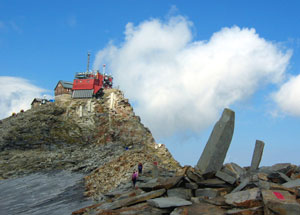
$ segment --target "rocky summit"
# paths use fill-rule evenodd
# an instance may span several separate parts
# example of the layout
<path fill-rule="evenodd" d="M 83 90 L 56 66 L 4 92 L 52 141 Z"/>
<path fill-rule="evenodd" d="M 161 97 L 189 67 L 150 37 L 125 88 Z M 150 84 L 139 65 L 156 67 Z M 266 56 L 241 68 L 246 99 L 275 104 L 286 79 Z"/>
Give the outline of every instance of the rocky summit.
<path fill-rule="evenodd" d="M 165 146 L 156 143 L 149 129 L 142 124 L 140 117 L 136 116 L 129 102 L 119 89 L 106 89 L 101 99 L 72 99 L 65 95 L 58 96 L 55 102 L 38 106 L 0 121 L 0 214 L 38 214 L 109 215 L 149 215 L 156 214 L 187 215 L 202 214 L 211 215 L 226 214 L 245 215 L 266 214 L 271 215 L 282 214 L 300 214 L 300 166 L 282 162 L 269 167 L 259 167 L 264 148 L 269 146 L 262 141 L 256 140 L 251 165 L 247 167 L 242 167 L 235 163 L 223 164 L 234 132 L 235 113 L 231 110 L 225 109 L 220 119 L 215 125 L 205 148 L 199 157 L 199 161 L 195 167 L 187 166 L 181 167 Z M 132 184 L 131 178 L 139 163 L 143 163 L 143 171 L 138 174 L 136 185 Z"/>

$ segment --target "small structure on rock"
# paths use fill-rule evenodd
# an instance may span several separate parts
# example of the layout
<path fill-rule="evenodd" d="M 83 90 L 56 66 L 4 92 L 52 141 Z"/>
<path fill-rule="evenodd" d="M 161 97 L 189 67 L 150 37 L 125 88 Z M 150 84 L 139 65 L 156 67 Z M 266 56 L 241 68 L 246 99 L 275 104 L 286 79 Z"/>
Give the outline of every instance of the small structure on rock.
<path fill-rule="evenodd" d="M 54 90 L 55 96 L 56 96 L 65 95 L 63 94 L 71 95 L 72 93 L 73 83 L 71 82 L 60 80 L 57 84 Z"/>
<path fill-rule="evenodd" d="M 47 99 L 43 98 L 44 99 L 40 98 L 34 98 L 31 104 L 31 108 L 34 108 L 41 105 L 46 104 L 49 102 L 51 102 Z"/>

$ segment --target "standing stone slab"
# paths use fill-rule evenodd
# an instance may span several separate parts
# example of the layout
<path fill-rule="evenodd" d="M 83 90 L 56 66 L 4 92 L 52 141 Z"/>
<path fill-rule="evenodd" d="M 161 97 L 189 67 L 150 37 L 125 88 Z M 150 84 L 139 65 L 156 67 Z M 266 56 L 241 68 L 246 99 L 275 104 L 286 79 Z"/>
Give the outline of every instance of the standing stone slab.
<path fill-rule="evenodd" d="M 254 171 L 257 170 L 261 161 L 262 156 L 265 143 L 263 141 L 257 140 L 256 141 L 254 152 L 252 158 L 251 164 L 250 171 Z"/>
<path fill-rule="evenodd" d="M 221 169 L 231 142 L 234 130 L 235 113 L 232 110 L 225 108 L 219 121 L 216 123 L 202 154 L 197 164 L 196 168 L 199 169 L 202 174 L 210 173 L 214 173 Z"/>

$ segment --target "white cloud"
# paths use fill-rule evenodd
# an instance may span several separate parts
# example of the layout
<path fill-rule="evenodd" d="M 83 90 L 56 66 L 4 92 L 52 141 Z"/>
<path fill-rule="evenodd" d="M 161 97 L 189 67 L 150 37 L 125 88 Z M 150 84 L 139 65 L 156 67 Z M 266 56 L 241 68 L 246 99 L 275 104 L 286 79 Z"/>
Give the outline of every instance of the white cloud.
<path fill-rule="evenodd" d="M 289 81 L 288 81 L 282 85 L 278 92 L 274 93 L 273 96 L 274 101 L 276 102 L 281 111 L 288 114 L 296 116 L 300 116 L 300 75 L 292 77 L 291 77 Z"/>
<path fill-rule="evenodd" d="M 18 113 L 21 109 L 26 110 L 30 108 L 31 103 L 35 97 L 42 97 L 42 93 L 47 91 L 31 84 L 28 80 L 16 77 L 0 76 L 0 90 L 1 94 L 0 101 L 0 119 L 4 118 L 9 116 L 14 112 Z"/>
<path fill-rule="evenodd" d="M 145 125 L 149 127 L 156 137 L 161 137 L 185 129 L 200 131 L 215 122 L 223 108 L 248 97 L 258 90 L 261 85 L 271 83 L 277 83 L 282 80 L 291 56 L 291 52 L 281 50 L 279 46 L 260 37 L 254 29 L 234 27 L 222 29 L 218 32 L 214 33 L 208 41 L 194 41 L 192 35 L 192 23 L 180 16 L 170 18 L 166 23 L 156 19 L 146 21 L 136 26 L 131 23 L 126 24 L 124 43 L 117 47 L 111 43 L 96 56 L 94 67 L 98 69 L 101 64 L 106 63 L 109 70 L 113 71 L 115 85 L 120 85 L 128 98 L 136 103 L 135 112 L 140 115 Z"/>

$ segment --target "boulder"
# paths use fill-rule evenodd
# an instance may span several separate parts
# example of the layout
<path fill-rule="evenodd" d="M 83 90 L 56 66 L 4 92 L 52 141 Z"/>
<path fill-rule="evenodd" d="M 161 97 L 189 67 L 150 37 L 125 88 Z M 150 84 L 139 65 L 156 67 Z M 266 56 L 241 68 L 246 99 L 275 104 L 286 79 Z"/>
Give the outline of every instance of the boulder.
<path fill-rule="evenodd" d="M 233 163 L 229 163 L 225 164 L 223 169 L 221 170 L 228 174 L 233 176 L 237 179 L 246 174 L 246 170 L 238 165 L 238 164 L 231 162 Z"/>
<path fill-rule="evenodd" d="M 238 207 L 244 207 L 248 208 L 262 206 L 262 203 L 260 195 L 261 194 L 259 188 L 253 188 L 251 189 L 228 194 L 224 196 L 225 198 L 225 202 L 230 205 L 232 205 Z"/>
<path fill-rule="evenodd" d="M 187 169 L 186 174 L 188 178 L 197 183 L 202 181 L 203 179 L 203 177 L 196 171 L 191 167 Z"/>
<path fill-rule="evenodd" d="M 214 179 L 210 179 L 204 180 L 198 183 L 199 187 L 210 187 L 214 188 L 223 187 L 228 187 L 228 185 L 224 181 L 217 178 L 212 178 Z"/>
<path fill-rule="evenodd" d="M 254 171 L 258 169 L 262 156 L 265 143 L 263 141 L 257 140 L 256 141 L 254 152 L 252 158 L 251 164 L 250 171 Z"/>
<path fill-rule="evenodd" d="M 262 215 L 264 214 L 263 207 L 252 207 L 254 208 L 240 209 L 235 208 L 233 209 L 227 210 L 226 214 L 229 215 Z"/>
<path fill-rule="evenodd" d="M 226 211 L 220 207 L 206 203 L 196 203 L 198 204 L 193 204 L 193 205 L 176 208 L 174 209 L 170 215 L 194 215 L 198 214 L 205 215 L 224 215 Z"/>
<path fill-rule="evenodd" d="M 132 205 L 137 203 L 146 201 L 146 200 L 158 197 L 164 194 L 167 191 L 164 189 L 159 189 L 161 190 L 151 191 L 153 192 L 144 193 L 140 195 L 123 199 L 117 200 L 113 202 L 111 202 L 105 203 L 98 207 L 98 209 L 107 210 L 112 210 L 120 208 L 126 206 Z"/>
<path fill-rule="evenodd" d="M 287 188 L 300 187 L 300 179 L 295 179 L 297 180 L 292 180 L 287 182 L 281 185 Z"/>
<path fill-rule="evenodd" d="M 114 210 L 103 210 L 97 211 L 97 215 L 153 215 L 151 214 L 159 215 L 168 214 L 172 211 L 169 209 L 161 209 L 153 207 L 146 203 L 141 203 L 133 206 L 127 207 L 126 207 Z"/>
<path fill-rule="evenodd" d="M 218 189 L 214 188 L 200 188 L 202 189 L 197 189 L 195 192 L 195 196 L 198 197 L 206 197 L 213 198 L 218 196 L 220 192 L 219 191 Z"/>
<path fill-rule="evenodd" d="M 300 204 L 296 201 L 296 197 L 295 196 L 290 194 L 289 192 L 280 190 L 262 190 L 262 194 L 263 200 L 265 207 L 265 214 L 273 214 L 270 212 L 274 212 L 276 214 L 299 215 L 300 213 Z"/>
<path fill-rule="evenodd" d="M 176 197 L 161 197 L 159 198 L 151 199 L 147 201 L 149 205 L 159 208 L 163 208 L 178 207 L 183 206 L 190 205 L 193 203 L 187 200 Z"/>
<path fill-rule="evenodd" d="M 193 195 L 192 196 L 192 191 L 191 189 L 187 189 L 183 188 L 179 187 L 181 188 L 175 188 L 167 190 L 167 193 L 168 197 L 178 197 L 183 199 L 190 200 Z"/>
<path fill-rule="evenodd" d="M 220 119 L 215 125 L 207 143 L 196 166 L 197 170 L 198 168 L 202 174 L 206 174 L 215 173 L 221 169 L 227 153 L 227 151 L 230 145 L 234 130 L 235 113 L 232 110 L 225 108 Z"/>
<path fill-rule="evenodd" d="M 236 180 L 236 178 L 222 171 L 217 171 L 216 175 L 215 176 L 226 182 L 230 184 L 234 184 Z"/>
<path fill-rule="evenodd" d="M 273 173 L 269 173 L 267 177 L 269 180 L 275 183 L 280 183 L 280 184 L 284 183 L 291 180 L 290 179 L 290 178 L 285 175 L 284 173 L 278 172 L 271 172 Z"/>
<path fill-rule="evenodd" d="M 155 178 L 151 180 L 146 183 L 139 183 L 138 186 L 140 189 L 147 190 L 155 190 L 165 188 L 165 189 L 169 189 L 173 187 L 177 184 L 179 183 L 182 178 L 182 176 L 176 176 L 172 177 L 168 177 L 162 178 L 164 177 Z"/>

